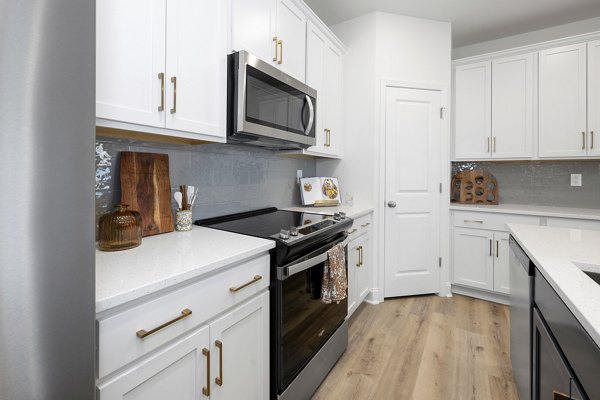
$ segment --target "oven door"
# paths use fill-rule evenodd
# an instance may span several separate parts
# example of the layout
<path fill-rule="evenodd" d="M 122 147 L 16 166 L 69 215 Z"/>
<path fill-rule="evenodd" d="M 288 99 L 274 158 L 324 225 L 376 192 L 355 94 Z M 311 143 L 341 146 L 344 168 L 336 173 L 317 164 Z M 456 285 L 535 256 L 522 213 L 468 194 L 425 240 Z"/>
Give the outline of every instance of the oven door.
<path fill-rule="evenodd" d="M 321 300 L 321 288 L 324 266 L 327 256 L 327 251 L 340 242 L 348 243 L 345 236 L 284 267 L 277 268 L 277 276 L 275 280 L 275 297 L 276 309 L 274 317 L 275 333 L 275 364 L 274 373 L 277 384 L 277 391 L 280 395 L 293 379 L 312 358 L 329 338 L 343 322 L 347 315 L 348 302 L 347 298 L 338 303 L 324 304 Z"/>
<path fill-rule="evenodd" d="M 303 83 L 298 81 L 269 64 L 243 51 L 235 54 L 236 58 L 235 81 L 235 108 L 233 130 L 230 134 L 230 138 L 250 144 L 254 141 L 264 144 L 272 143 L 272 147 L 279 146 L 293 148 L 306 148 L 316 144 L 315 136 L 317 97 L 316 91 Z"/>

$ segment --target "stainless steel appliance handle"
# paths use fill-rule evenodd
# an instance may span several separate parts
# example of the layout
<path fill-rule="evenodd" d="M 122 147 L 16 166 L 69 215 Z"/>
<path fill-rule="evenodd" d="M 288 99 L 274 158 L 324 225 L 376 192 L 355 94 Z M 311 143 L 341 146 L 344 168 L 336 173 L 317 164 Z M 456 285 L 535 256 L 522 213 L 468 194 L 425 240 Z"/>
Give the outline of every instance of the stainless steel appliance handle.
<path fill-rule="evenodd" d="M 288 267 L 279 268 L 277 272 L 277 277 L 279 280 L 283 280 L 288 277 L 303 271 L 321 263 L 327 260 L 327 251 L 325 251 L 314 257 L 304 261 L 292 265 Z M 345 248 L 351 239 L 351 238 L 347 237 L 342 243 Z M 328 247 L 332 247 L 339 243 L 333 243 Z"/>
<path fill-rule="evenodd" d="M 307 126 L 305 130 L 305 135 L 309 135 L 310 132 L 314 123 L 314 106 L 311 98 L 307 95 L 305 95 L 306 100 L 309 108 L 309 120 Z"/>

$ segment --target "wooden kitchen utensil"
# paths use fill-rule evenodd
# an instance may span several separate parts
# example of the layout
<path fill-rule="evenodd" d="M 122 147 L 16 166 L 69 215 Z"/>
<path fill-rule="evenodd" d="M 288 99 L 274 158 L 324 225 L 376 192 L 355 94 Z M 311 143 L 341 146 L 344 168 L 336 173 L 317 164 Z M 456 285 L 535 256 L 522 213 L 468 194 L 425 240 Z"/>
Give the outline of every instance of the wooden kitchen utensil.
<path fill-rule="evenodd" d="M 173 217 L 171 209 L 171 196 L 169 172 L 169 162 L 168 155 L 164 154 L 133 152 L 121 152 L 120 174 L 121 186 L 121 204 L 128 204 L 130 209 L 140 211 L 142 218 L 142 236 L 149 236 L 173 231 L 174 227 Z"/>
<path fill-rule="evenodd" d="M 496 179 L 491 173 L 478 169 L 458 172 L 452 179 L 451 188 L 451 201 L 464 204 L 482 204 L 497 205 L 499 200 L 498 189 L 498 184 Z"/>

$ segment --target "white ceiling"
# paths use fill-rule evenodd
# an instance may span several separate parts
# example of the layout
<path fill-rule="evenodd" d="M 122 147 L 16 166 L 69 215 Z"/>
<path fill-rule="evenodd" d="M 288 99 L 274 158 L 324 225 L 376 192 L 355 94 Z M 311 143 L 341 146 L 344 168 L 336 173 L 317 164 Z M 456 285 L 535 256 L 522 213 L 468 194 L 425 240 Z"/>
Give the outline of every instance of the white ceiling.
<path fill-rule="evenodd" d="M 458 47 L 577 21 L 600 16 L 600 0 L 304 0 L 329 26 L 375 11 L 381 11 L 435 20 L 452 22 L 453 47 Z"/>

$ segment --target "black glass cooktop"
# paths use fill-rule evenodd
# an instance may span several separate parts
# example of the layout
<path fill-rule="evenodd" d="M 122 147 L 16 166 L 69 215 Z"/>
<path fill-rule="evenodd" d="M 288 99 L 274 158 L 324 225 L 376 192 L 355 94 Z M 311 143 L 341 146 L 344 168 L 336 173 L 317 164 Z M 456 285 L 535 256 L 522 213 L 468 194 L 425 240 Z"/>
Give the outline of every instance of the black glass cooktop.
<path fill-rule="evenodd" d="M 289 230 L 292 227 L 297 227 L 300 234 L 305 235 L 316 232 L 334 224 L 334 221 L 324 215 L 279 210 L 275 208 L 272 208 L 237 214 L 221 217 L 199 220 L 195 222 L 196 225 L 205 226 L 212 228 L 258 237 L 267 238 L 272 238 L 280 233 L 281 229 Z M 313 224 L 319 221 L 323 221 L 318 224 Z"/>

